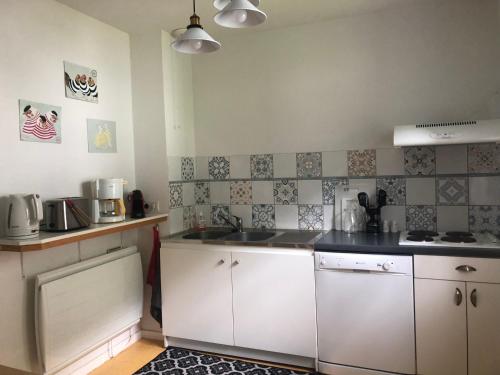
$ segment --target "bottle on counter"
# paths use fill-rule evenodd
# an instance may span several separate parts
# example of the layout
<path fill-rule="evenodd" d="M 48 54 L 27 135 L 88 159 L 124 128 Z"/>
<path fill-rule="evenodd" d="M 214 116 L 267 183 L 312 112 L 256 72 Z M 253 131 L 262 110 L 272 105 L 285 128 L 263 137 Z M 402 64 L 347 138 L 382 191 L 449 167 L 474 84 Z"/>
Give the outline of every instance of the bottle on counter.
<path fill-rule="evenodd" d="M 207 229 L 206 225 L 206 221 L 205 219 L 202 211 L 200 211 L 198 215 L 198 217 L 196 229 L 199 231 L 204 231 Z"/>

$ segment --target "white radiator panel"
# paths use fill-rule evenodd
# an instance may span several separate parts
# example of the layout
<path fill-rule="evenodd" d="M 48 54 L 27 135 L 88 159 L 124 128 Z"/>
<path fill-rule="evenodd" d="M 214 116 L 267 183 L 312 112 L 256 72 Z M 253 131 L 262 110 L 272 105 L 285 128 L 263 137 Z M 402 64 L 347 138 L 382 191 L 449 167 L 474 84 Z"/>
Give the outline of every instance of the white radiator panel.
<path fill-rule="evenodd" d="M 45 374 L 51 374 L 68 365 L 137 322 L 142 317 L 143 305 L 143 277 L 140 256 L 136 248 L 132 247 L 37 276 L 36 285 L 36 317 L 38 353 Z"/>

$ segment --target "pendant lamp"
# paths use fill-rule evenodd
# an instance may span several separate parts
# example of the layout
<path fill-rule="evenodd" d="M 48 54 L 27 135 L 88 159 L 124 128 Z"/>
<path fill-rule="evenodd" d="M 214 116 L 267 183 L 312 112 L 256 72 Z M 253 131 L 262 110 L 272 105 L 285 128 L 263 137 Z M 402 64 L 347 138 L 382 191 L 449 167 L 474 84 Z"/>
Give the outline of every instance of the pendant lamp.
<path fill-rule="evenodd" d="M 227 6 L 231 1 L 232 0 L 214 0 L 213 4 L 216 9 L 221 10 Z M 260 0 L 248 0 L 256 7 L 258 7 L 260 4 Z"/>
<path fill-rule="evenodd" d="M 193 0 L 193 14 L 190 18 L 190 23 L 187 27 L 187 30 L 178 37 L 171 45 L 176 50 L 181 53 L 194 54 L 208 53 L 216 51 L 221 47 L 220 43 L 214 39 L 205 31 L 200 23 L 200 18 L 196 13 L 196 0 Z"/>
<path fill-rule="evenodd" d="M 224 27 L 233 28 L 243 28 L 255 26 L 262 23 L 267 19 L 267 15 L 256 7 L 250 0 L 230 0 L 228 4 L 220 11 L 215 15 L 214 19 L 216 23 Z"/>

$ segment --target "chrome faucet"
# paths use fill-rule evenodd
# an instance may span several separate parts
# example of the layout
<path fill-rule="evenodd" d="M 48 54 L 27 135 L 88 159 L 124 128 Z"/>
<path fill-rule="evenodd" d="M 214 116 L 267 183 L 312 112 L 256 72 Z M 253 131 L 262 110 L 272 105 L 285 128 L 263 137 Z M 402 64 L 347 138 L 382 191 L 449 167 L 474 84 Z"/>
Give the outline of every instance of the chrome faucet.
<path fill-rule="evenodd" d="M 237 224 L 233 224 L 231 220 L 220 212 L 219 211 L 218 217 L 222 219 L 228 224 L 232 227 L 234 232 L 242 232 L 243 230 L 243 222 L 242 218 L 234 215 L 229 215 L 229 216 L 234 218 L 236 223 Z"/>

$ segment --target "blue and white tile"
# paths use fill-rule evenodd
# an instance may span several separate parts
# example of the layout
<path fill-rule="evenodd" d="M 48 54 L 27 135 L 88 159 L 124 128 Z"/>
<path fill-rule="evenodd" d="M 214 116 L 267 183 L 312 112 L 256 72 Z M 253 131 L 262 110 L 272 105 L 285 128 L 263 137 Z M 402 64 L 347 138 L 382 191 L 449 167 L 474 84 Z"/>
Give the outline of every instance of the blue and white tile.
<path fill-rule="evenodd" d="M 434 177 L 414 177 L 406 179 L 406 205 L 436 205 L 436 181 Z"/>
<path fill-rule="evenodd" d="M 335 229 L 335 206 L 333 205 L 324 205 L 323 207 L 324 215 L 324 219 L 323 230 L 330 230 Z"/>
<path fill-rule="evenodd" d="M 230 157 L 230 175 L 232 179 L 248 179 L 251 177 L 250 168 L 250 155 L 235 155 Z"/>
<path fill-rule="evenodd" d="M 172 234 L 178 233 L 183 231 L 184 229 L 184 208 L 182 207 L 177 207 L 169 210 L 169 216 L 168 220 L 169 226 L 169 233 Z"/>
<path fill-rule="evenodd" d="M 469 206 L 469 230 L 473 232 L 491 232 L 489 233 L 499 234 L 500 230 L 500 206 L 496 205 L 484 205 L 480 206 Z"/>
<path fill-rule="evenodd" d="M 183 206 L 183 189 L 182 183 L 170 183 L 169 186 L 169 195 L 170 207 L 171 209 L 181 207 Z"/>
<path fill-rule="evenodd" d="M 239 217 L 242 219 L 243 227 L 246 228 L 252 228 L 252 205 L 231 205 L 230 207 L 230 211 L 232 215 Z"/>
<path fill-rule="evenodd" d="M 406 203 L 406 179 L 401 177 L 384 177 L 382 178 L 377 178 L 377 190 L 384 190 L 387 194 L 387 205 L 391 205 L 404 206 Z"/>
<path fill-rule="evenodd" d="M 296 153 L 281 153 L 279 154 L 274 154 L 273 156 L 274 178 L 293 178 L 297 177 L 296 157 Z"/>
<path fill-rule="evenodd" d="M 347 151 L 334 151 L 330 152 L 322 152 L 322 177 L 340 177 L 347 176 L 348 172 L 347 169 Z"/>
<path fill-rule="evenodd" d="M 469 200 L 468 193 L 469 185 L 467 177 L 439 177 L 436 179 L 436 183 L 437 205 L 467 205 Z"/>
<path fill-rule="evenodd" d="M 322 182 L 321 180 L 298 180 L 298 200 L 299 204 L 323 204 Z"/>
<path fill-rule="evenodd" d="M 442 146 L 437 146 L 435 150 L 436 152 L 436 174 L 463 174 L 467 173 L 468 169 L 468 149 L 467 145 L 444 145 Z"/>
<path fill-rule="evenodd" d="M 468 145 L 468 169 L 469 173 L 495 173 L 500 171 L 500 146 L 492 143 L 490 144 L 474 144 Z"/>
<path fill-rule="evenodd" d="M 405 171 L 406 175 L 434 175 L 436 171 L 435 152 L 435 148 L 430 146 L 420 146 L 416 147 L 408 147 L 404 149 L 404 153 L 405 157 L 404 161 L 405 165 Z"/>
<path fill-rule="evenodd" d="M 441 232 L 452 231 L 469 231 L 468 214 L 469 209 L 468 206 L 437 206 L 437 230 Z"/>
<path fill-rule="evenodd" d="M 184 206 L 183 209 L 183 229 L 186 230 L 193 228 L 195 225 L 195 218 L 196 220 L 195 211 L 195 207 L 193 206 Z"/>
<path fill-rule="evenodd" d="M 276 229 L 298 229 L 298 205 L 275 205 Z"/>
<path fill-rule="evenodd" d="M 231 181 L 230 188 L 230 197 L 232 205 L 252 205 L 252 181 L 239 181 Z"/>
<path fill-rule="evenodd" d="M 407 230 L 423 230 L 436 231 L 437 227 L 436 207 L 428 205 L 410 205 L 406 207 L 406 218 Z"/>
<path fill-rule="evenodd" d="M 370 202 L 376 202 L 376 193 L 377 189 L 376 184 L 376 178 L 357 178 L 353 179 L 349 179 L 349 183 L 348 188 L 356 189 L 360 192 L 364 192 L 368 194 Z"/>
<path fill-rule="evenodd" d="M 194 159 L 193 157 L 181 157 L 181 177 L 183 181 L 190 181 L 194 179 L 195 172 Z"/>
<path fill-rule="evenodd" d="M 252 198 L 254 204 L 274 204 L 274 192 L 273 181 L 252 181 Z"/>
<path fill-rule="evenodd" d="M 226 226 L 227 224 L 225 220 L 221 218 L 221 215 L 227 217 L 225 218 L 229 218 L 230 212 L 229 205 L 212 205 L 211 208 L 211 223 L 212 225 L 221 226 Z"/>
<path fill-rule="evenodd" d="M 389 222 L 390 223 L 394 221 L 397 225 L 398 231 L 402 231 L 406 230 L 406 206 L 386 206 L 381 208 L 381 219 Z"/>
<path fill-rule="evenodd" d="M 209 158 L 205 156 L 198 156 L 196 157 L 195 158 L 195 178 L 198 180 L 206 180 L 210 178 L 209 173 L 208 162 L 209 164 Z"/>
<path fill-rule="evenodd" d="M 299 230 L 323 230 L 324 220 L 324 213 L 322 205 L 299 205 Z"/>
<path fill-rule="evenodd" d="M 208 164 L 208 168 L 210 179 L 217 180 L 224 180 L 229 178 L 230 174 L 230 162 L 228 158 L 224 156 L 215 156 L 209 158 Z"/>
<path fill-rule="evenodd" d="M 298 203 L 298 184 L 297 180 L 287 179 L 274 180 L 274 203 L 281 205 L 289 205 Z"/>
<path fill-rule="evenodd" d="M 386 149 L 376 149 L 376 165 L 377 175 L 382 176 L 397 176 L 405 174 L 404 169 L 404 156 L 403 149 L 399 148 L 390 148 Z"/>
<path fill-rule="evenodd" d="M 483 176 L 481 177 L 469 177 L 469 205 L 498 205 L 500 202 L 500 176 Z"/>
<path fill-rule="evenodd" d="M 322 154 L 318 152 L 312 152 L 310 153 L 296 153 L 297 178 L 313 178 L 322 176 Z"/>
<path fill-rule="evenodd" d="M 194 186 L 194 190 L 195 204 L 198 205 L 205 205 L 210 204 L 210 183 L 208 182 L 195 182 Z"/>
<path fill-rule="evenodd" d="M 210 186 L 211 204 L 230 204 L 230 181 L 221 181 L 219 182 L 210 182 Z"/>
<path fill-rule="evenodd" d="M 260 155 L 250 155 L 250 163 L 251 179 L 272 179 L 274 174 L 273 169 L 273 154 L 262 154 Z"/>
<path fill-rule="evenodd" d="M 252 206 L 252 224 L 254 228 L 263 229 L 273 229 L 276 227 L 275 216 L 275 206 L 270 204 L 259 204 Z"/>
<path fill-rule="evenodd" d="M 335 193 L 338 186 L 348 186 L 348 179 L 344 178 L 324 178 L 322 181 L 322 203 L 325 205 L 335 205 Z"/>
<path fill-rule="evenodd" d="M 186 206 L 193 206 L 195 203 L 194 182 L 189 182 L 191 183 L 183 183 L 182 185 L 183 205 Z"/>
<path fill-rule="evenodd" d="M 348 174 L 350 176 L 356 176 L 365 177 L 376 176 L 377 172 L 376 167 L 376 151 L 372 149 L 366 150 L 350 150 L 347 152 Z"/>

